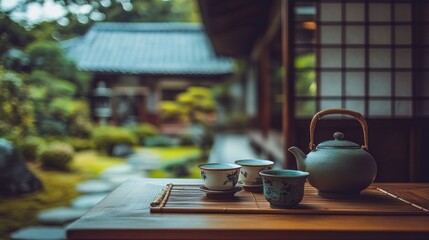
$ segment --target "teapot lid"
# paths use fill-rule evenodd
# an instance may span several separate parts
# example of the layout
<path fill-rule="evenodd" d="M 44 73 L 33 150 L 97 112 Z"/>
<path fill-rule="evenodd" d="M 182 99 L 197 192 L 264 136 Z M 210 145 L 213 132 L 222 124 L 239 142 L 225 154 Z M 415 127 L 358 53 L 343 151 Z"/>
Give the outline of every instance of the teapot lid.
<path fill-rule="evenodd" d="M 361 148 L 360 145 L 356 144 L 356 143 L 345 140 L 343 140 L 344 136 L 344 134 L 340 132 L 335 132 L 333 135 L 333 136 L 335 140 L 331 140 L 323 142 L 319 144 L 318 144 L 317 148 L 321 149 L 334 148 L 338 148 L 355 149 L 359 149 Z"/>

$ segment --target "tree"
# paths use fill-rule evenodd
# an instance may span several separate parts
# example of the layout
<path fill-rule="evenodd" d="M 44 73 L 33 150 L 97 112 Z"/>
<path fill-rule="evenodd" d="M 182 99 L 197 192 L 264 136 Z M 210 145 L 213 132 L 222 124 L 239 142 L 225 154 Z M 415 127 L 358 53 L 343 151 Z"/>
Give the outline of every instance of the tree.
<path fill-rule="evenodd" d="M 21 139 L 33 131 L 33 107 L 31 101 L 29 101 L 27 89 L 20 75 L 13 72 L 5 71 L 0 68 L 0 117 L 0 136 L 14 140 Z"/>

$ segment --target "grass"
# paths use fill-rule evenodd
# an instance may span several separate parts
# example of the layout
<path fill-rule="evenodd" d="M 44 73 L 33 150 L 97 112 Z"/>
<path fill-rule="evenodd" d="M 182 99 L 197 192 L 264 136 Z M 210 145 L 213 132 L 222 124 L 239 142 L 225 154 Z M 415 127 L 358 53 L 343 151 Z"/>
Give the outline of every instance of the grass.
<path fill-rule="evenodd" d="M 101 155 L 94 151 L 86 150 L 75 154 L 71 167 L 72 171 L 68 172 L 47 171 L 42 169 L 36 163 L 29 163 L 28 166 L 33 173 L 35 173 L 44 184 L 44 190 L 26 195 L 6 197 L 0 195 L 0 239 L 8 239 L 9 233 L 26 226 L 37 225 L 36 215 L 41 210 L 64 206 L 69 206 L 72 200 L 80 195 L 75 189 L 77 183 L 96 177 L 104 170 L 115 165 L 125 164 L 124 158 L 118 158 Z M 196 147 L 151 147 L 149 148 L 139 148 L 135 151 L 145 150 L 150 151 L 160 156 L 163 163 L 180 160 L 187 156 L 194 156 L 200 154 L 200 150 Z M 148 176 L 153 177 L 171 177 L 168 172 L 161 170 L 156 170 Z M 199 177 L 199 172 L 194 163 L 190 169 L 191 177 Z"/>
<path fill-rule="evenodd" d="M 63 172 L 47 171 L 41 170 L 36 164 L 30 164 L 29 167 L 31 171 L 37 175 L 44 185 L 44 190 L 30 194 L 18 196 L 2 196 L 0 199 L 0 239 L 8 239 L 9 233 L 25 226 L 37 225 L 36 215 L 40 211 L 46 209 L 69 205 L 72 199 L 76 198 L 79 195 L 74 186 L 78 183 L 87 179 L 86 176 L 72 172 Z"/>

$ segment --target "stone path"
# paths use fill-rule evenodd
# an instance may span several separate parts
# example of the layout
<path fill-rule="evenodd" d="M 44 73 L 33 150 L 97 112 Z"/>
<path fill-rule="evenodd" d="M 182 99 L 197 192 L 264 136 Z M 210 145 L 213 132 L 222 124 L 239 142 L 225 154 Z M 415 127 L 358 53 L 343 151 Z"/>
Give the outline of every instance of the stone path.
<path fill-rule="evenodd" d="M 140 152 L 129 154 L 125 164 L 112 167 L 102 172 L 98 178 L 82 182 L 75 186 L 77 191 L 83 194 L 71 202 L 71 205 L 42 211 L 37 215 L 37 219 L 40 226 L 33 226 L 24 228 L 16 231 L 10 234 L 11 240 L 62 240 L 66 239 L 65 232 L 65 227 L 72 222 L 80 217 L 87 211 L 93 207 L 120 184 L 128 179 L 146 177 L 146 171 L 160 168 L 160 157 L 144 150 Z M 259 158 L 250 145 L 250 141 L 247 135 L 239 134 L 218 134 L 215 138 L 215 142 L 209 157 L 209 162 L 233 162 L 238 159 L 249 158 Z"/>
<path fill-rule="evenodd" d="M 97 179 L 90 180 L 80 183 L 75 186 L 76 190 L 83 195 L 72 201 L 71 205 L 57 208 L 49 209 L 39 212 L 37 219 L 40 226 L 32 226 L 20 229 L 10 234 L 10 239 L 15 240 L 62 240 L 66 239 L 65 230 L 66 226 L 80 217 L 93 207 L 121 183 L 131 178 L 137 178 L 146 177 L 146 170 L 156 166 L 155 161 L 159 160 L 156 155 L 138 152 L 129 156 L 126 164 L 115 166 L 105 170 Z"/>
<path fill-rule="evenodd" d="M 245 134 L 225 133 L 216 135 L 214 144 L 209 156 L 209 162 L 225 162 L 232 163 L 236 160 L 240 159 L 255 158 L 259 158 L 258 154 L 253 150 L 251 146 L 249 137 Z"/>

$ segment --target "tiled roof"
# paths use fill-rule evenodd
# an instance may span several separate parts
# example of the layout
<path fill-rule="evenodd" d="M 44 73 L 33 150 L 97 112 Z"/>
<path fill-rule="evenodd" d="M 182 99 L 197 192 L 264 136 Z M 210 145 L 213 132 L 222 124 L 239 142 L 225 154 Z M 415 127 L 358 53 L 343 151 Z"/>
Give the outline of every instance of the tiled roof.
<path fill-rule="evenodd" d="M 95 72 L 112 72 L 132 74 L 198 74 L 207 75 L 230 74 L 233 70 L 233 59 L 217 57 L 201 25 L 192 23 L 105 23 L 97 23 L 88 31 L 84 37 L 71 40 L 63 43 L 66 53 L 74 59 L 81 70 Z"/>

